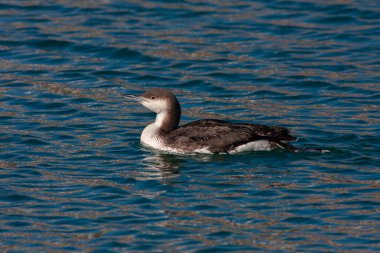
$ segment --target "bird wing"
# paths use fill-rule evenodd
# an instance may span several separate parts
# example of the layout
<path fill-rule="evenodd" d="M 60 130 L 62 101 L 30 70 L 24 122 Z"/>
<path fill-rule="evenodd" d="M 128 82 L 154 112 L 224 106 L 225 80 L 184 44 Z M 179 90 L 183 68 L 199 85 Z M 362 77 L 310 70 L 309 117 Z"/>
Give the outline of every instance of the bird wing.
<path fill-rule="evenodd" d="M 182 126 L 170 132 L 167 136 L 167 142 L 170 144 L 188 148 L 191 150 L 203 148 L 207 146 L 211 152 L 216 153 L 225 152 L 238 146 L 256 140 L 266 140 L 275 141 L 276 139 L 286 141 L 294 140 L 295 138 L 289 135 L 289 131 L 285 128 L 279 127 L 272 127 L 261 125 L 232 123 L 224 121 L 206 119 L 208 120 L 198 120 Z"/>

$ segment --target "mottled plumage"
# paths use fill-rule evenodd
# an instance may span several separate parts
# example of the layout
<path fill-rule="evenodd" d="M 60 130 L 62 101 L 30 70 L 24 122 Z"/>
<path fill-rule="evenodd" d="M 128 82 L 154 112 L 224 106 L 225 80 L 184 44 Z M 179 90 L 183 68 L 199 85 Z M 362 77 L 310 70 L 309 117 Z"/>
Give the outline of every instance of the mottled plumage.
<path fill-rule="evenodd" d="M 198 149 L 207 146 L 212 153 L 228 153 L 241 145 L 251 142 L 261 140 L 266 140 L 270 142 L 272 148 L 279 147 L 292 149 L 294 148 L 284 142 L 293 141 L 297 139 L 289 134 L 289 130 L 285 128 L 276 126 L 272 127 L 263 125 L 240 123 L 232 123 L 220 120 L 206 119 L 204 120 L 198 120 L 182 126 L 168 133 L 164 137 L 169 146 L 182 146 L 190 150 Z"/>

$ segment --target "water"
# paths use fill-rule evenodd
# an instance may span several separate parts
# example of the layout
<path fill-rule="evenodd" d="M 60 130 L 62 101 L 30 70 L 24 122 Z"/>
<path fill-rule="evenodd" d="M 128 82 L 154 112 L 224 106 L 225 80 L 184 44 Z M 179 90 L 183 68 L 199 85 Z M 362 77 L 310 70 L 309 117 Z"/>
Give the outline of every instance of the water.
<path fill-rule="evenodd" d="M 0 1 L 0 252 L 244 252 L 256 250 L 268 252 L 363 252 L 380 251 L 380 43 L 380 5 L 378 1 L 327 1 L 212 1 L 35 1 Z M 330 149 L 330 153 L 294 153 L 283 151 L 247 153 L 238 155 L 182 156 L 161 153 L 146 149 L 139 144 L 139 136 L 145 125 L 153 120 L 154 115 L 141 106 L 126 100 L 122 95 L 139 93 L 150 87 L 167 87 L 176 93 L 183 107 L 183 123 L 205 117 L 285 126 L 292 129 L 293 134 L 299 137 L 298 146 Z"/>

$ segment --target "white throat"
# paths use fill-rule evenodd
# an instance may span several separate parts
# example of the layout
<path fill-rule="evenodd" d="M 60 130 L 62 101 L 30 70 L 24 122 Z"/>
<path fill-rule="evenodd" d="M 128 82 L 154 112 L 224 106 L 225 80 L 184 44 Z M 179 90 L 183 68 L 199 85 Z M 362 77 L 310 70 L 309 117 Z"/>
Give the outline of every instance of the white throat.
<path fill-rule="evenodd" d="M 161 128 L 163 124 L 165 119 L 168 117 L 167 112 L 161 112 L 157 114 L 155 121 L 153 124 L 154 124 L 159 128 Z"/>
<path fill-rule="evenodd" d="M 143 131 L 140 139 L 142 143 L 148 146 L 150 146 L 157 149 L 165 149 L 164 144 L 162 139 L 159 135 L 160 130 L 166 117 L 168 116 L 166 112 L 162 112 L 157 114 L 155 122 L 148 125 Z"/>

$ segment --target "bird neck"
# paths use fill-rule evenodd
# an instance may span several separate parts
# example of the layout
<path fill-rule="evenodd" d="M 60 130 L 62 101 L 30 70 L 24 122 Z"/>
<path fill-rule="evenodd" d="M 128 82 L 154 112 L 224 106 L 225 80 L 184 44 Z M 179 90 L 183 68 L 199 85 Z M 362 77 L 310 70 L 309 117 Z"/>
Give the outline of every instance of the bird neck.
<path fill-rule="evenodd" d="M 174 110 L 170 110 L 161 112 L 157 114 L 156 119 L 154 123 L 159 129 L 164 131 L 165 132 L 169 132 L 176 129 L 177 128 L 180 121 L 181 112 L 179 108 L 174 108 Z"/>

